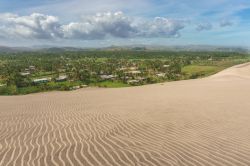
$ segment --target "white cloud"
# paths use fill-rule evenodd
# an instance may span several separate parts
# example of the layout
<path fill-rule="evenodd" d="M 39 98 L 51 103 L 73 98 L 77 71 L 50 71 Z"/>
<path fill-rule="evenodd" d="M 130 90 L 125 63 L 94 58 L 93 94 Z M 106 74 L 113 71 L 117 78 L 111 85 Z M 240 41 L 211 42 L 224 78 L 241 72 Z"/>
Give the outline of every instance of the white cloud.
<path fill-rule="evenodd" d="M 90 16 L 86 18 L 81 22 L 73 22 L 69 24 L 65 25 L 62 26 L 63 33 L 65 38 L 70 38 L 89 39 L 100 39 L 104 38 L 108 36 L 122 38 L 133 37 L 133 35 L 136 31 L 136 27 L 132 26 L 133 22 L 121 12 L 117 12 L 113 13 L 107 12 L 109 13 L 101 13 L 97 14 L 94 16 Z"/>
<path fill-rule="evenodd" d="M 69 23 L 67 24 L 60 24 L 58 17 L 35 13 L 28 16 L 20 16 L 12 14 L 0 14 L 0 37 L 11 38 L 18 38 L 49 39 L 53 39 L 57 38 L 64 39 L 77 39 L 86 40 L 112 38 L 127 38 L 150 37 L 163 37 L 167 38 L 180 36 L 180 31 L 185 27 L 182 21 L 173 20 L 161 17 L 157 17 L 153 20 L 141 21 L 139 22 L 132 18 L 127 16 L 121 12 L 108 13 L 99 13 L 93 16 L 86 16 L 83 20 Z"/>
<path fill-rule="evenodd" d="M 210 23 L 202 23 L 198 25 L 197 24 L 196 30 L 198 31 L 211 30 L 213 27 L 214 26 Z"/>
<path fill-rule="evenodd" d="M 34 13 L 28 16 L 20 16 L 9 13 L 10 14 L 0 14 L 0 36 L 3 36 L 7 38 L 27 38 L 44 39 L 48 39 L 58 37 L 60 36 L 60 25 L 57 17 L 45 15 L 37 13 Z"/>
<path fill-rule="evenodd" d="M 157 17 L 152 21 L 148 21 L 142 24 L 137 28 L 141 29 L 137 32 L 140 34 L 138 34 L 139 36 L 152 37 L 179 37 L 180 35 L 180 30 L 182 30 L 185 26 L 184 27 L 184 22 L 182 21 L 173 20 L 162 17 Z"/>

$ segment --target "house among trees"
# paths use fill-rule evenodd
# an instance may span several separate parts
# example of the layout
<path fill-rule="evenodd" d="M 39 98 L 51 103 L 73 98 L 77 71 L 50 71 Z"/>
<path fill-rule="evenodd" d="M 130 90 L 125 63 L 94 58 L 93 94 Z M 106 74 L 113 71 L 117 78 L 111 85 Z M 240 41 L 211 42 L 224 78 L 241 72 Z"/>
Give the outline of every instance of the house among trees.
<path fill-rule="evenodd" d="M 140 80 L 128 80 L 127 83 L 131 85 L 136 85 L 140 83 Z"/>
<path fill-rule="evenodd" d="M 163 68 L 167 68 L 171 66 L 169 65 L 163 65 Z"/>
<path fill-rule="evenodd" d="M 36 67 L 34 66 L 29 66 L 29 71 L 35 71 L 36 69 Z"/>
<path fill-rule="evenodd" d="M 158 77 L 165 77 L 166 75 L 166 73 L 159 73 L 155 75 Z"/>
<path fill-rule="evenodd" d="M 138 67 L 130 67 L 129 70 L 133 71 L 138 69 Z"/>
<path fill-rule="evenodd" d="M 32 81 L 36 84 L 43 83 L 47 83 L 51 81 L 51 78 L 43 78 L 39 79 L 35 79 Z"/>
<path fill-rule="evenodd" d="M 31 73 L 28 71 L 24 72 L 20 72 L 20 75 L 26 77 L 24 76 L 29 76 Z"/>
<path fill-rule="evenodd" d="M 122 67 L 117 70 L 119 71 L 125 71 L 129 69 L 126 67 Z"/>
<path fill-rule="evenodd" d="M 67 81 L 68 77 L 66 75 L 62 75 L 55 79 L 56 82 L 60 82 Z"/>
<path fill-rule="evenodd" d="M 76 90 L 81 88 L 81 86 L 74 86 L 70 89 L 72 90 Z"/>
<path fill-rule="evenodd" d="M 142 72 L 138 70 L 135 70 L 131 71 L 125 72 L 125 74 L 137 75 L 142 73 Z"/>
<path fill-rule="evenodd" d="M 118 76 L 112 75 L 100 75 L 100 78 L 104 80 L 109 80 L 114 79 Z"/>

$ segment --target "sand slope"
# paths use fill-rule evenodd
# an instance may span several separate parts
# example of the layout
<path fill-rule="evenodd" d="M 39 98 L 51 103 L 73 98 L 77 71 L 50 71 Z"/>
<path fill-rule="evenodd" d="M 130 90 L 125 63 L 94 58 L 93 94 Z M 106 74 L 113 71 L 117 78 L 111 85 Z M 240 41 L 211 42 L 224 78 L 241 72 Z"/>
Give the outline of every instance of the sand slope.
<path fill-rule="evenodd" d="M 186 165 L 201 165 L 205 166 L 212 165 L 238 165 L 250 166 L 250 63 L 230 68 L 218 74 L 205 79 L 184 81 L 121 89 L 86 89 L 70 92 L 54 92 L 22 96 L 0 97 L 0 166 L 10 165 L 23 166 L 35 165 L 62 166 L 75 165 L 98 166 L 129 165 L 151 166 Z"/>

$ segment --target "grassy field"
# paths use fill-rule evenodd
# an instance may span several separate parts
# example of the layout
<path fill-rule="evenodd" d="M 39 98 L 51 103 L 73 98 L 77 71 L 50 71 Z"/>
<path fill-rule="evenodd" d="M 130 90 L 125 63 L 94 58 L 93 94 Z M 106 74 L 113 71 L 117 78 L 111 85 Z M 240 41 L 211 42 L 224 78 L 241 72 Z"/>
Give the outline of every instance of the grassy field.
<path fill-rule="evenodd" d="M 245 58 L 247 59 L 232 59 L 220 61 L 214 62 L 209 62 L 212 64 L 210 64 L 207 62 L 198 64 L 194 64 L 182 67 L 182 72 L 185 77 L 185 79 L 193 79 L 205 77 L 215 74 L 225 69 L 238 64 L 249 62 L 250 60 L 250 59 Z"/>
<path fill-rule="evenodd" d="M 94 83 L 90 84 L 90 86 L 98 87 L 113 88 L 114 88 L 129 87 L 130 85 L 124 83 L 119 81 L 102 81 L 104 82 Z"/>
<path fill-rule="evenodd" d="M 195 78 L 201 77 L 205 77 L 216 73 L 224 69 L 224 67 L 214 66 L 209 66 L 193 65 L 188 65 L 190 66 L 186 66 L 182 68 L 182 73 L 184 73 L 185 74 L 187 78 L 189 78 L 193 76 Z"/>

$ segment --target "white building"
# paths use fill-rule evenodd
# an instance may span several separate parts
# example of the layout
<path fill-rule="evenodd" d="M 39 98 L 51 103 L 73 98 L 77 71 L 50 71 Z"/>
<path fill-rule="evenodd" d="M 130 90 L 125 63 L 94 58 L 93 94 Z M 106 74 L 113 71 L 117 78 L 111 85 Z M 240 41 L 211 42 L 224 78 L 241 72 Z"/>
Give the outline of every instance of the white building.
<path fill-rule="evenodd" d="M 6 86 L 4 84 L 0 84 L 0 87 Z"/>
<path fill-rule="evenodd" d="M 170 67 L 170 65 L 163 65 L 164 68 L 166 68 Z"/>
<path fill-rule="evenodd" d="M 104 80 L 108 80 L 116 78 L 118 76 L 112 75 L 100 75 L 100 78 Z"/>
<path fill-rule="evenodd" d="M 66 75 L 62 75 L 57 78 L 56 79 L 57 83 L 58 82 L 66 81 L 68 77 Z"/>
<path fill-rule="evenodd" d="M 155 75 L 158 77 L 165 77 L 166 75 L 166 73 L 159 73 Z"/>
<path fill-rule="evenodd" d="M 20 72 L 20 75 L 23 76 L 29 76 L 30 74 L 30 72 L 28 71 L 26 72 Z"/>
<path fill-rule="evenodd" d="M 136 74 L 134 75 L 138 74 L 141 74 L 142 72 L 138 70 L 133 70 L 135 71 L 124 72 L 127 74 Z"/>
<path fill-rule="evenodd" d="M 51 81 L 51 78 L 42 78 L 40 79 L 34 79 L 33 82 L 36 83 L 46 83 Z"/>
<path fill-rule="evenodd" d="M 36 69 L 35 66 L 29 66 L 29 70 L 35 70 Z"/>
<path fill-rule="evenodd" d="M 141 81 L 137 80 L 130 80 L 126 82 L 129 84 L 137 84 Z"/>

